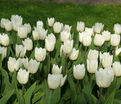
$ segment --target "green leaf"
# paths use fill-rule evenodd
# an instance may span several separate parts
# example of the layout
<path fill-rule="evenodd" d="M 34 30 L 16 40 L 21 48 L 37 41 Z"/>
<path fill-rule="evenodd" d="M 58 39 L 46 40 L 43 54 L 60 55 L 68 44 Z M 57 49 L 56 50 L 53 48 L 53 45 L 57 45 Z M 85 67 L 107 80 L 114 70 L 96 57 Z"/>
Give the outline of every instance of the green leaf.
<path fill-rule="evenodd" d="M 14 90 L 9 90 L 0 100 L 0 104 L 6 104 L 7 102 L 14 93 Z"/>
<path fill-rule="evenodd" d="M 25 104 L 31 104 L 31 98 L 32 94 L 35 89 L 36 85 L 36 81 L 27 91 L 24 96 L 25 100 Z"/>

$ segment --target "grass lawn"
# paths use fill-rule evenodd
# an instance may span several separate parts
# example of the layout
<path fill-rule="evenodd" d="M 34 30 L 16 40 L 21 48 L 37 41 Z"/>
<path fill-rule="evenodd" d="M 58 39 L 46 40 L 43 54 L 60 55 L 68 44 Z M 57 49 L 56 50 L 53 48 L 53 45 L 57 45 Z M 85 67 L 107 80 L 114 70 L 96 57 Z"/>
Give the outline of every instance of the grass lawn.
<path fill-rule="evenodd" d="M 112 33 L 113 29 L 113 24 L 117 23 L 121 23 L 121 5 L 117 5 L 109 4 L 111 5 L 106 4 L 96 5 L 92 5 L 86 4 L 86 5 L 66 3 L 62 4 L 56 3 L 52 3 L 34 2 L 24 2 L 12 1 L 9 0 L 5 1 L 0 1 L 0 19 L 4 17 L 6 18 L 10 18 L 12 14 L 16 14 L 20 15 L 24 18 L 24 22 L 28 23 L 28 22 L 34 26 L 37 20 L 44 20 L 42 21 L 46 22 L 47 17 L 55 17 L 57 22 L 58 21 L 63 22 L 63 23 L 71 25 L 74 27 L 76 26 L 76 22 L 79 21 L 83 21 L 87 24 L 85 25 L 90 27 L 93 25 L 97 22 L 101 22 L 105 24 L 105 29 L 107 29 L 111 31 Z"/>

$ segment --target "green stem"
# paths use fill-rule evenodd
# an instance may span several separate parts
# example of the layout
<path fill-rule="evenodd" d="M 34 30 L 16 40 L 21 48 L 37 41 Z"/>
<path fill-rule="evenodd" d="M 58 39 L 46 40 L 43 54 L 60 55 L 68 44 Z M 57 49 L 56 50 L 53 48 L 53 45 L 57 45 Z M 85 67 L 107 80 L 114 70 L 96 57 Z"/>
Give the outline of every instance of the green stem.
<path fill-rule="evenodd" d="M 50 59 L 50 53 L 48 53 L 48 57 L 47 66 L 47 77 L 49 73 L 49 69 Z"/>
<path fill-rule="evenodd" d="M 22 96 L 24 96 L 24 85 L 22 83 Z"/>
<path fill-rule="evenodd" d="M 64 76 L 66 73 L 67 69 L 66 65 L 67 67 L 67 55 L 65 56 L 65 60 L 64 71 Z"/>
<path fill-rule="evenodd" d="M 103 88 L 100 88 L 100 92 L 98 102 L 98 104 L 101 104 L 101 97 Z"/>
<path fill-rule="evenodd" d="M 77 80 L 76 85 L 76 90 L 78 94 L 79 81 L 80 80 Z"/>

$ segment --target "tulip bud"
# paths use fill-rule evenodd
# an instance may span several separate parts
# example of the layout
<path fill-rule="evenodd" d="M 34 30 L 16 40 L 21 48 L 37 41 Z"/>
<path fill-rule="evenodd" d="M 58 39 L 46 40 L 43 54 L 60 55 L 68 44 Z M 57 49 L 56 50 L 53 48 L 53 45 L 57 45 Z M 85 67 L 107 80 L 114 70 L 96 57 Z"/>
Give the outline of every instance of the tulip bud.
<path fill-rule="evenodd" d="M 10 20 L 6 19 L 5 23 L 4 24 L 5 30 L 7 31 L 11 31 L 12 29 L 12 24 Z"/>
<path fill-rule="evenodd" d="M 29 73 L 33 74 L 37 72 L 38 68 L 39 68 L 40 62 L 38 62 L 35 60 L 31 59 L 28 64 L 28 68 L 27 68 L 29 72 Z"/>
<path fill-rule="evenodd" d="M 0 24 L 1 28 L 5 28 L 5 24 L 6 20 L 7 19 L 3 18 L 2 17 L 1 22 Z"/>
<path fill-rule="evenodd" d="M 114 78 L 114 75 L 113 70 L 109 69 L 104 69 L 100 68 L 98 72 L 97 70 L 95 74 L 96 76 L 96 82 L 99 87 L 105 88 L 109 87 Z"/>
<path fill-rule="evenodd" d="M 23 67 L 23 65 L 26 70 L 28 67 L 28 58 L 20 58 L 16 61 L 19 61 L 19 67 Z"/>
<path fill-rule="evenodd" d="M 62 48 L 62 49 L 65 54 L 68 54 L 72 51 L 73 47 L 73 40 L 65 40 L 64 43 L 63 47 Z"/>
<path fill-rule="evenodd" d="M 19 68 L 19 61 L 14 58 L 10 57 L 9 56 L 8 65 L 8 69 L 11 73 L 12 72 L 15 70 L 17 71 Z"/>
<path fill-rule="evenodd" d="M 46 56 L 46 49 L 44 48 L 40 48 L 42 47 L 38 48 L 36 46 L 35 51 L 35 59 L 40 62 L 45 60 Z"/>
<path fill-rule="evenodd" d="M 83 41 L 83 37 L 87 34 L 85 32 L 81 32 L 81 34 L 79 31 L 79 40 L 81 44 Z"/>
<path fill-rule="evenodd" d="M 48 74 L 48 85 L 50 89 L 55 89 L 60 86 L 60 87 L 64 85 L 67 75 L 64 76 L 64 78 L 62 74 Z"/>
<path fill-rule="evenodd" d="M 18 36 L 23 39 L 23 38 L 27 38 L 28 32 L 27 28 L 24 26 L 19 26 L 18 29 Z"/>
<path fill-rule="evenodd" d="M 56 36 L 55 38 L 54 34 L 51 33 L 50 35 L 49 33 L 45 40 L 45 46 L 46 50 L 50 52 L 54 50 L 56 42 Z"/>
<path fill-rule="evenodd" d="M 54 64 L 53 63 L 52 74 L 61 74 L 62 70 L 62 65 L 59 69 L 59 66 Z"/>
<path fill-rule="evenodd" d="M 79 54 L 79 50 L 76 50 L 74 47 L 69 55 L 69 59 L 72 60 L 76 60 L 77 59 Z"/>
<path fill-rule="evenodd" d="M 121 52 L 121 48 L 119 48 L 117 47 L 115 51 L 115 56 L 118 56 Z"/>
<path fill-rule="evenodd" d="M 16 45 L 16 57 L 24 57 L 26 52 L 26 48 L 24 46 L 20 45 Z"/>
<path fill-rule="evenodd" d="M 114 46 L 118 46 L 120 42 L 120 35 L 114 34 L 112 35 L 111 36 L 111 45 Z"/>
<path fill-rule="evenodd" d="M 36 25 L 38 29 L 44 28 L 43 27 L 43 21 L 37 21 Z"/>
<path fill-rule="evenodd" d="M 28 72 L 24 69 L 20 69 L 17 74 L 17 79 L 20 84 L 26 84 L 28 82 L 29 76 L 29 72 Z"/>
<path fill-rule="evenodd" d="M 23 41 L 22 42 L 24 46 L 26 49 L 26 50 L 31 51 L 33 47 L 33 43 L 31 39 L 28 38 Z"/>
<path fill-rule="evenodd" d="M 89 73 L 95 73 L 97 69 L 98 65 L 98 60 L 91 60 L 87 59 L 87 69 Z"/>
<path fill-rule="evenodd" d="M 18 26 L 19 28 L 22 24 L 23 18 L 21 16 L 17 15 L 12 15 L 11 18 L 12 26 L 15 31 L 18 31 Z"/>
<path fill-rule="evenodd" d="M 111 66 L 113 61 L 113 55 L 108 54 L 110 53 L 105 52 L 102 54 L 100 54 L 100 60 L 104 68 L 107 68 Z"/>
<path fill-rule="evenodd" d="M 38 30 L 39 36 L 40 41 L 41 40 L 45 40 L 48 30 L 46 30 L 42 28 Z"/>
<path fill-rule="evenodd" d="M 71 30 L 72 26 L 66 25 L 64 25 L 63 30 L 64 31 L 71 32 Z"/>
<path fill-rule="evenodd" d="M 86 27 L 84 32 L 85 32 L 86 35 L 92 36 L 94 34 L 93 30 L 94 32 L 93 28 L 88 28 Z"/>
<path fill-rule="evenodd" d="M 7 55 L 7 48 L 5 47 L 1 47 L 0 45 L 0 53 L 2 56 L 2 61 Z"/>
<path fill-rule="evenodd" d="M 84 37 L 83 35 L 83 40 L 82 41 L 84 46 L 88 46 L 91 45 L 92 40 L 91 36 L 87 35 L 85 35 Z"/>
<path fill-rule="evenodd" d="M 111 33 L 108 31 L 103 31 L 102 33 L 103 37 L 104 35 L 105 41 L 109 41 L 111 37 Z"/>
<path fill-rule="evenodd" d="M 117 61 L 113 63 L 113 68 L 114 74 L 116 77 L 120 77 L 121 75 L 121 66 L 120 62 Z"/>
<path fill-rule="evenodd" d="M 62 42 L 66 41 L 64 40 L 69 40 L 71 35 L 70 32 L 64 31 L 63 31 L 60 33 L 61 37 L 60 37 Z"/>
<path fill-rule="evenodd" d="M 0 37 L 0 43 L 4 46 L 8 46 L 9 44 L 9 39 L 8 35 L 3 33 Z"/>
<path fill-rule="evenodd" d="M 27 33 L 31 33 L 31 26 L 28 22 L 28 24 L 24 24 L 24 27 L 27 28 Z"/>
<path fill-rule="evenodd" d="M 62 31 L 63 25 L 63 24 L 59 22 L 55 22 L 53 26 L 53 27 L 55 33 L 60 33 Z"/>
<path fill-rule="evenodd" d="M 121 24 L 114 24 L 114 30 L 115 34 L 120 34 L 121 32 Z"/>
<path fill-rule="evenodd" d="M 94 45 L 98 46 L 102 46 L 104 44 L 105 40 L 104 36 L 99 34 L 96 34 L 94 38 Z"/>
<path fill-rule="evenodd" d="M 73 73 L 75 79 L 80 80 L 84 78 L 85 74 L 85 68 L 84 64 L 80 65 L 81 64 L 79 64 L 75 66 L 74 64 Z"/>
<path fill-rule="evenodd" d="M 100 53 L 96 50 L 94 50 L 90 49 L 88 55 L 88 59 L 91 60 L 97 60 L 98 58 L 98 54 Z"/>
<path fill-rule="evenodd" d="M 78 32 L 83 32 L 85 27 L 85 23 L 80 21 L 81 22 L 77 22 L 77 27 L 76 28 Z"/>
<path fill-rule="evenodd" d="M 55 21 L 55 18 L 47 18 L 48 24 L 51 28 L 52 27 Z"/>
<path fill-rule="evenodd" d="M 104 24 L 100 23 L 96 23 L 94 27 L 94 31 L 97 33 L 99 33 L 103 30 L 104 26 Z"/>
<path fill-rule="evenodd" d="M 33 39 L 35 40 L 39 40 L 39 33 L 36 29 L 32 31 Z"/>

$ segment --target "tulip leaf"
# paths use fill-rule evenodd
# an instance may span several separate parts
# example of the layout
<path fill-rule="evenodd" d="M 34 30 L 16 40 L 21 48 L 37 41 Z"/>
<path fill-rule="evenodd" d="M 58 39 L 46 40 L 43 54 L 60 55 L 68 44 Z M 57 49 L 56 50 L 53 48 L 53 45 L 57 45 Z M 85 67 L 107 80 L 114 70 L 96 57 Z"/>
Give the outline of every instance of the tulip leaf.
<path fill-rule="evenodd" d="M 116 99 L 120 99 L 121 101 L 121 89 L 119 90 L 117 90 L 115 96 Z"/>
<path fill-rule="evenodd" d="M 121 104 L 121 100 L 115 99 L 114 100 L 113 104 Z"/>
<path fill-rule="evenodd" d="M 0 99 L 0 104 L 6 104 L 7 102 L 14 93 L 14 89 L 10 90 Z"/>
<path fill-rule="evenodd" d="M 32 94 L 35 89 L 36 85 L 36 81 L 27 91 L 24 96 L 25 100 L 25 104 L 31 104 L 31 98 Z"/>
<path fill-rule="evenodd" d="M 0 67 L 2 67 L 2 54 L 0 54 Z"/>

